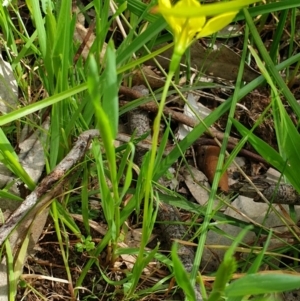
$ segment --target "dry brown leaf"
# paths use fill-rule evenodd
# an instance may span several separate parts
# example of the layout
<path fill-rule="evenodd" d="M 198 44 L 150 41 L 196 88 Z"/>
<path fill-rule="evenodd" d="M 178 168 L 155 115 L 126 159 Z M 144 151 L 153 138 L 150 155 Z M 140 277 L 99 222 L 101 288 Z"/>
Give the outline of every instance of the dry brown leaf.
<path fill-rule="evenodd" d="M 207 177 L 209 182 L 212 183 L 214 178 L 218 161 L 220 150 L 221 149 L 217 146 L 205 145 L 201 145 L 196 148 L 196 158 L 197 164 L 199 168 Z M 228 180 L 228 175 L 226 171 L 222 176 L 221 178 L 218 186 L 220 190 L 224 192 L 228 192 L 229 191 Z"/>
<path fill-rule="evenodd" d="M 76 25 L 74 33 L 74 40 L 80 43 L 81 43 L 85 42 L 84 48 L 83 49 L 81 53 L 81 54 L 84 59 L 87 59 L 90 49 L 91 48 L 93 44 L 95 39 L 95 35 L 93 33 L 91 34 L 86 42 L 85 41 L 85 38 L 88 33 L 88 29 L 78 22 Z M 100 62 L 102 62 L 106 51 L 107 45 L 108 44 L 104 43 L 103 46 L 102 50 L 100 54 Z"/>
<path fill-rule="evenodd" d="M 214 50 L 206 49 L 198 42 L 192 44 L 190 49 L 191 57 L 191 67 L 195 68 L 208 75 L 225 79 L 226 80 L 236 80 L 239 68 L 241 57 L 236 53 L 229 48 L 225 46 L 223 46 L 218 49 Z M 156 57 L 157 61 L 161 64 L 163 68 L 168 69 L 170 61 L 173 52 L 172 48 L 164 52 L 159 56 Z M 248 65 L 246 63 L 245 65 L 243 76 L 243 81 L 249 82 L 257 78 L 260 74 Z M 154 63 L 151 59 L 148 63 L 154 66 Z M 182 63 L 184 64 L 185 59 L 183 56 Z M 161 47 L 165 45 L 160 45 Z"/>
<path fill-rule="evenodd" d="M 14 76 L 12 67 L 11 66 L 8 62 L 4 61 L 0 53 L 0 113 L 6 114 L 10 112 L 16 108 L 18 103 L 18 87 L 17 82 Z"/>
<path fill-rule="evenodd" d="M 28 214 L 25 219 L 21 222 L 19 226 L 9 237 L 9 244 L 12 252 L 15 257 L 18 264 L 18 269 L 15 265 L 16 270 L 21 271 L 24 263 L 28 254 L 32 254 L 35 246 L 43 230 L 48 214 L 48 208 L 36 214 Z M 21 163 L 25 170 L 34 182 L 38 182 L 44 168 L 45 162 L 44 146 L 48 132 L 50 121 L 48 117 L 42 125 L 43 131 L 37 130 L 28 137 L 26 136 L 32 130 L 24 126 L 21 136 L 21 141 L 19 145 L 20 151 L 18 155 L 20 163 Z M 7 261 L 5 255 L 0 262 L 0 301 L 7 301 L 8 292 L 9 288 L 7 280 Z M 19 186 L 15 176 L 9 173 L 9 171 L 2 163 L 0 166 L 0 188 L 5 187 L 7 180 L 7 183 L 15 181 L 15 184 L 10 188 L 10 192 L 20 196 Z M 0 207 L 1 211 L 11 212 L 17 209 L 22 203 L 3 198 L 0 198 Z M 28 244 L 26 239 L 27 236 L 30 237 Z M 20 247 L 25 243 L 24 248 Z"/>
<path fill-rule="evenodd" d="M 187 168 L 183 168 L 182 173 L 184 180 L 185 183 L 188 189 L 192 195 L 199 204 L 203 206 L 206 204 L 209 197 L 209 191 L 208 193 L 209 185 L 207 179 L 203 172 L 202 172 L 198 169 L 194 167 L 189 165 Z"/>
<path fill-rule="evenodd" d="M 147 86 L 148 83 L 152 89 L 155 89 L 163 87 L 165 83 L 165 81 L 160 77 L 150 68 L 146 66 L 143 66 L 142 70 L 136 70 L 133 75 L 133 84 L 136 85 L 143 85 Z"/>

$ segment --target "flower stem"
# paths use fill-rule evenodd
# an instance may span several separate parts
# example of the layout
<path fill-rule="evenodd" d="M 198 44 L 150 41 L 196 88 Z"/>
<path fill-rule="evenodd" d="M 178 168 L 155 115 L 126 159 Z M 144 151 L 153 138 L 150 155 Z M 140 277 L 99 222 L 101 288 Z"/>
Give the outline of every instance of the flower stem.
<path fill-rule="evenodd" d="M 157 149 L 158 147 L 158 140 L 159 134 L 160 124 L 162 117 L 163 111 L 165 104 L 169 87 L 172 79 L 174 75 L 174 72 L 170 70 L 167 76 L 165 85 L 162 94 L 161 100 L 158 109 L 157 115 L 154 121 L 153 128 L 152 143 L 152 147 L 150 152 L 149 167 L 146 174 L 145 183 L 144 209 L 144 222 L 146 217 L 147 220 L 148 214 L 149 202 L 152 185 L 153 174 Z"/>
<path fill-rule="evenodd" d="M 149 201 L 153 176 L 153 174 L 158 143 L 159 132 L 161 119 L 163 114 L 163 110 L 165 105 L 166 100 L 168 91 L 173 77 L 180 62 L 181 56 L 174 52 L 171 59 L 169 71 L 166 80 L 162 94 L 161 100 L 158 109 L 157 115 L 154 121 L 153 128 L 152 143 L 152 147 L 150 155 L 149 166 L 146 176 L 145 183 L 144 209 L 144 218 L 147 218 L 148 214 Z"/>
<path fill-rule="evenodd" d="M 152 193 L 152 182 L 155 165 L 155 161 L 158 145 L 160 125 L 167 96 L 170 85 L 175 72 L 179 64 L 181 57 L 176 54 L 173 54 L 170 65 L 170 68 L 166 80 L 162 94 L 161 100 L 159 104 L 158 109 L 157 115 L 154 121 L 153 129 L 152 142 L 152 147 L 150 153 L 148 168 L 146 172 L 145 183 L 144 205 L 143 216 L 143 229 L 151 229 L 150 221 L 152 218 L 152 212 L 149 210 L 151 206 L 153 194 Z M 148 241 L 148 238 L 142 240 L 140 250 L 139 257 L 142 258 L 146 242 Z M 148 231 L 148 235 L 150 235 L 152 231 Z"/>

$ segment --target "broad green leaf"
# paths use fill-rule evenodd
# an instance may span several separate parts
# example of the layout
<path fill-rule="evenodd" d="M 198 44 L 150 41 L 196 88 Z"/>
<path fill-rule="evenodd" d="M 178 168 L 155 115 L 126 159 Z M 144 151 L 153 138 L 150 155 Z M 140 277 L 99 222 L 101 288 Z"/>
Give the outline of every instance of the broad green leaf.
<path fill-rule="evenodd" d="M 274 292 L 283 292 L 298 289 L 300 288 L 300 274 L 296 274 L 294 275 L 282 272 L 272 273 L 262 273 L 250 274 L 243 277 L 231 283 L 225 290 L 226 296 L 230 297 L 239 296 L 253 295 L 269 293 Z"/>
<path fill-rule="evenodd" d="M 115 50 L 111 41 L 108 45 L 106 52 L 106 60 L 105 69 L 101 77 L 101 86 L 103 90 L 102 104 L 104 112 L 105 112 L 108 119 L 109 119 L 113 138 L 115 138 L 118 130 L 119 104 L 118 92 L 119 88 L 117 76 L 116 60 L 115 55 Z"/>
<path fill-rule="evenodd" d="M 41 0 L 42 9 L 44 14 L 46 14 L 50 11 L 52 11 L 52 4 L 50 0 Z"/>
<path fill-rule="evenodd" d="M 0 129 L 0 161 L 4 163 L 10 170 L 26 184 L 30 190 L 33 190 L 36 186 L 34 182 L 28 174 L 20 163 L 18 157 L 6 136 L 1 128 Z"/>

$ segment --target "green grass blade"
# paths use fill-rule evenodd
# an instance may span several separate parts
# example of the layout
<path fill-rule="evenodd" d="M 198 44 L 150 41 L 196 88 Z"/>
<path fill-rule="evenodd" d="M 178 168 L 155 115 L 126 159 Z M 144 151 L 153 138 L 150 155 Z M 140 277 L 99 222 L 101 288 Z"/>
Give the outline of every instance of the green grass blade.
<path fill-rule="evenodd" d="M 280 40 L 281 42 L 283 32 L 285 28 L 285 25 L 287 18 L 289 10 L 284 10 L 280 15 L 279 23 L 278 24 L 276 30 L 274 34 L 274 38 L 269 52 L 270 53 L 270 57 L 275 64 L 277 61 L 277 55 L 279 50 L 280 44 Z"/>
<path fill-rule="evenodd" d="M 125 169 L 126 169 L 123 187 L 122 188 L 120 193 L 118 205 L 121 204 L 124 197 L 128 191 L 132 183 L 132 173 L 134 156 L 135 152 L 135 148 L 133 143 L 129 142 L 127 146 L 126 150 L 123 156 L 118 172 L 118 183 L 120 183 L 121 177 L 124 173 Z"/>
<path fill-rule="evenodd" d="M 7 271 L 8 276 L 7 277 L 9 291 L 8 292 L 8 296 L 7 296 L 9 301 L 14 301 L 17 293 L 17 281 L 16 276 L 14 272 L 14 258 L 13 253 L 9 240 L 6 240 L 4 244 L 5 244 L 6 255 Z"/>
<path fill-rule="evenodd" d="M 89 214 L 89 207 L 88 188 L 88 170 L 87 166 L 85 166 L 83 174 L 82 184 L 81 199 L 81 204 L 83 223 L 88 236 L 89 234 L 90 236 L 90 232 L 89 219 L 90 219 Z"/>
<path fill-rule="evenodd" d="M 246 9 L 243 9 L 243 10 L 245 17 L 247 23 L 251 32 L 253 38 L 262 57 L 262 60 L 265 62 L 266 68 L 270 74 L 272 76 L 279 87 L 282 93 L 286 98 L 289 104 L 297 116 L 299 120 L 300 118 L 300 107 L 294 96 L 286 84 L 276 68 L 272 60 L 267 51 L 263 42 L 260 37 L 258 32 L 249 13 Z"/>
<path fill-rule="evenodd" d="M 224 258 L 218 269 L 213 287 L 213 289 L 209 298 L 208 301 L 217 301 L 223 298 L 225 289 L 227 284 L 230 280 L 233 274 L 236 270 L 237 268 L 237 264 L 234 255 L 234 253 L 239 244 L 248 231 L 253 227 L 249 226 L 248 226 L 240 232 L 230 247 L 226 252 L 224 256 Z"/>
<path fill-rule="evenodd" d="M 149 13 L 145 13 L 149 8 L 147 4 L 144 3 L 137 0 L 129 0 L 128 3 L 127 7 L 129 11 L 138 16 L 142 16 L 143 15 L 144 20 L 148 21 L 152 23 L 156 22 L 156 20 L 160 17 L 157 15 Z"/>
<path fill-rule="evenodd" d="M 84 83 L 79 85 L 60 93 L 56 94 L 38 102 L 31 104 L 14 111 L 2 116 L 0 116 L 0 126 L 4 125 L 11 122 L 19 119 L 30 114 L 38 111 L 42 109 L 50 106 L 63 100 L 83 91 L 87 90 L 87 85 L 88 84 Z"/>
<path fill-rule="evenodd" d="M 128 47 L 122 47 L 124 48 L 121 52 L 117 50 L 116 57 L 117 57 L 116 61 L 116 65 L 119 67 L 132 56 L 133 53 L 137 51 L 141 48 L 150 40 L 155 36 L 161 32 L 166 26 L 166 22 L 165 21 L 161 16 L 156 22 L 149 25 L 147 29 L 136 38 L 134 40 L 131 44 L 126 46 Z M 127 43 L 125 39 L 123 43 Z"/>
<path fill-rule="evenodd" d="M 92 146 L 92 149 L 96 162 L 97 171 L 101 197 L 102 197 L 102 206 L 105 218 L 108 224 L 109 228 L 112 228 L 112 223 L 114 219 L 114 201 L 111 195 L 111 193 L 106 180 L 106 175 L 104 169 L 104 165 L 100 147 L 99 142 L 95 141 Z"/>
<path fill-rule="evenodd" d="M 47 37 L 43 19 L 42 16 L 39 0 L 26 0 L 27 5 L 30 9 L 31 8 L 33 19 L 34 17 L 35 24 L 38 34 L 38 39 L 42 55 L 45 59 L 46 55 L 47 47 Z"/>
<path fill-rule="evenodd" d="M 253 18 L 254 17 L 265 14 L 273 13 L 277 11 L 286 10 L 299 7 L 299 3 L 296 2 L 298 1 L 292 0 L 282 0 L 276 2 L 259 5 L 258 5 L 254 7 L 248 8 L 249 15 Z M 237 21 L 244 20 L 245 18 L 243 11 L 240 11 L 237 15 L 233 21 Z"/>
<path fill-rule="evenodd" d="M 297 166 L 300 161 L 300 156 L 299 152 L 300 146 L 300 136 L 297 130 L 292 121 L 288 115 L 283 105 L 278 92 L 273 82 L 264 65 L 254 50 L 250 46 L 250 50 L 255 59 L 258 66 L 265 77 L 272 90 L 273 99 L 272 102 L 274 120 L 277 138 L 277 142 L 279 147 L 280 154 L 285 162 L 284 166 L 280 170 L 284 169 L 286 164 L 289 166 Z M 300 189 L 300 185 L 296 185 L 298 186 L 298 190 Z"/>
<path fill-rule="evenodd" d="M 263 246 L 263 248 L 261 252 L 257 255 L 254 261 L 251 266 L 247 272 L 247 274 L 250 274 L 258 272 L 261 265 L 262 265 L 264 257 L 265 252 L 268 250 L 268 246 L 270 245 L 270 242 L 272 238 L 273 235 L 272 228 L 269 233 Z"/>
<path fill-rule="evenodd" d="M 233 124 L 243 137 L 247 136 L 248 140 L 258 153 L 268 162 L 286 176 L 292 185 L 298 190 L 297 187 L 299 186 L 298 181 L 299 178 L 297 170 L 292 166 L 289 165 L 274 149 L 261 139 L 257 137 L 250 131 L 245 127 L 233 119 Z"/>
<path fill-rule="evenodd" d="M 0 197 L 3 198 L 9 199 L 15 201 L 22 202 L 23 200 L 22 198 L 18 196 L 3 190 L 0 190 Z"/>

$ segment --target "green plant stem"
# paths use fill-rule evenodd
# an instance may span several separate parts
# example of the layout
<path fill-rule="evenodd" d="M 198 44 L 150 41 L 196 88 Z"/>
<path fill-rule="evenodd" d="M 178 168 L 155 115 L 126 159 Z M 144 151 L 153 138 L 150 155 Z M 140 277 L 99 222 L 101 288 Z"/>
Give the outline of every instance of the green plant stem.
<path fill-rule="evenodd" d="M 72 283 L 73 283 L 72 278 L 72 276 L 68 262 L 68 257 L 64 248 L 63 238 L 62 238 L 60 225 L 59 224 L 59 216 L 56 200 L 54 200 L 51 205 L 52 211 L 52 216 L 57 237 L 61 253 L 65 267 L 66 272 L 68 281 L 69 281 L 69 287 L 72 287 Z M 73 290 L 74 292 L 73 287 L 71 292 L 70 290 L 71 295 L 72 293 Z M 68 244 L 66 244 L 66 247 L 68 247 Z"/>
<path fill-rule="evenodd" d="M 173 53 L 168 74 L 166 80 L 162 94 L 161 101 L 159 105 L 157 115 L 154 121 L 153 128 L 152 144 L 152 148 L 150 154 L 149 167 L 146 175 L 145 184 L 144 210 L 144 218 L 148 216 L 148 208 L 151 189 L 151 185 L 152 181 L 156 155 L 157 150 L 159 133 L 160 125 L 167 96 L 168 91 L 173 77 L 178 66 L 180 61 L 180 57 L 175 53 Z"/>
<path fill-rule="evenodd" d="M 153 129 L 152 142 L 152 148 L 150 152 L 150 157 L 148 162 L 147 167 L 144 186 L 144 199 L 143 222 L 143 229 L 146 229 L 143 232 L 143 238 L 141 241 L 138 257 L 136 263 L 141 265 L 144 261 L 144 253 L 145 247 L 148 241 L 149 236 L 151 235 L 151 231 L 154 224 L 154 217 L 156 213 L 154 213 L 150 210 L 153 205 L 152 181 L 154 172 L 156 155 L 158 147 L 158 140 L 159 136 L 160 124 L 162 117 L 165 104 L 168 92 L 172 79 L 174 75 L 174 68 L 170 68 L 162 94 L 161 101 L 158 107 L 157 115 L 154 121 Z M 180 59 L 178 61 L 178 56 L 173 54 L 171 62 L 173 61 L 173 66 L 177 64 L 174 61 L 174 60 L 178 62 L 177 66 L 179 65 Z M 130 296 L 135 288 L 134 282 L 127 296 Z M 142 271 L 136 267 L 136 271 L 139 273 Z"/>
<path fill-rule="evenodd" d="M 242 77 L 244 69 L 244 62 L 246 58 L 247 48 L 247 42 L 249 34 L 249 29 L 247 25 L 245 32 L 244 45 L 238 76 L 236 83 L 236 87 L 234 92 L 233 99 L 230 110 L 228 120 L 226 126 L 224 137 L 217 165 L 216 170 L 215 176 L 213 181 L 205 216 L 204 221 L 202 225 L 201 234 L 196 252 L 195 257 L 193 268 L 191 272 L 191 282 L 193 286 L 195 283 L 199 268 L 207 236 L 209 223 L 212 217 L 214 201 L 217 192 L 218 186 L 222 173 L 222 167 L 224 162 L 227 143 L 231 129 L 232 123 L 232 118 L 234 118 L 235 109 L 239 98 L 238 97 L 240 91 L 240 87 L 242 83 Z"/>
<path fill-rule="evenodd" d="M 144 208 L 144 217 L 143 224 L 147 222 L 146 220 L 148 217 L 148 212 L 150 195 L 152 186 L 152 181 L 155 161 L 158 143 L 160 124 L 166 99 L 167 97 L 168 89 L 169 89 L 172 78 L 174 75 L 174 71 L 169 71 L 164 88 L 159 106 L 157 115 L 154 121 L 153 129 L 152 144 L 152 148 L 150 154 L 149 167 L 146 174 L 145 185 Z M 140 252 L 144 252 L 142 247 Z"/>

